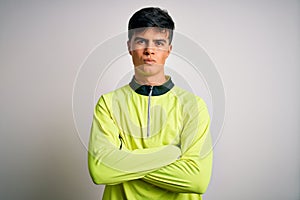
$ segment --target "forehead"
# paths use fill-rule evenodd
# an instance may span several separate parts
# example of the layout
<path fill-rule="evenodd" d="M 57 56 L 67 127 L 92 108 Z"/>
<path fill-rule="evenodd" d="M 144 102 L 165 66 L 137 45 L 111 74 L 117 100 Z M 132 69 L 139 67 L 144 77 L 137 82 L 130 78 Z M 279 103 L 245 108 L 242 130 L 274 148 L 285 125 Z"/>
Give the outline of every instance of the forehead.
<path fill-rule="evenodd" d="M 133 35 L 132 38 L 141 37 L 147 39 L 163 39 L 168 40 L 169 34 L 169 33 L 168 29 L 164 29 L 156 27 L 150 27 L 148 28 L 144 28 L 136 29 L 133 31 Z"/>

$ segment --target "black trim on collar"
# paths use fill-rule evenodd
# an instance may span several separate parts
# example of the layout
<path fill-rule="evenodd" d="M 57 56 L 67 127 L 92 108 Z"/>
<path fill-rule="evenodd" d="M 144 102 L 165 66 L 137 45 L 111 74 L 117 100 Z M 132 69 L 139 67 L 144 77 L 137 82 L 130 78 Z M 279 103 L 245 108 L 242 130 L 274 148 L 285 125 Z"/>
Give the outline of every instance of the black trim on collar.
<path fill-rule="evenodd" d="M 174 87 L 174 83 L 172 82 L 171 77 L 168 77 L 168 80 L 162 85 L 157 86 L 153 86 L 152 92 L 152 96 L 157 96 L 162 95 L 166 93 Z M 148 96 L 150 91 L 151 86 L 149 85 L 141 85 L 135 81 L 134 76 L 129 84 L 129 86 L 137 93 L 143 95 Z"/>

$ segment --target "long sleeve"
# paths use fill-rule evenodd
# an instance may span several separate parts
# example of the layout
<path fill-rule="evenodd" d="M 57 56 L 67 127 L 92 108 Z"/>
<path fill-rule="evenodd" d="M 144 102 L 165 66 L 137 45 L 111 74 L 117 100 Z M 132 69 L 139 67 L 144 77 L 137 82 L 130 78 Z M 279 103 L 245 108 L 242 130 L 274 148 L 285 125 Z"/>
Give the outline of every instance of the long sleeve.
<path fill-rule="evenodd" d="M 211 140 L 209 132 L 210 118 L 205 104 L 202 100 L 198 101 L 198 108 L 190 107 L 184 121 L 184 127 L 181 134 L 181 146 L 182 154 L 180 159 L 169 165 L 148 174 L 143 179 L 143 180 L 154 185 L 170 191 L 184 193 L 196 193 L 203 194 L 207 189 L 211 174 L 212 162 L 212 149 Z"/>
<path fill-rule="evenodd" d="M 173 145 L 167 145 L 155 148 L 139 149 L 132 151 L 127 150 L 125 147 L 119 149 L 121 142 L 119 138 L 119 130 L 112 118 L 104 98 L 102 96 L 99 100 L 95 108 L 93 121 L 90 138 L 88 157 L 88 164 L 91 177 L 96 184 L 105 184 L 112 185 L 132 180 L 143 178 L 146 174 L 156 170 L 174 162 L 180 155 L 180 149 Z M 164 159 L 160 158 L 164 157 Z"/>

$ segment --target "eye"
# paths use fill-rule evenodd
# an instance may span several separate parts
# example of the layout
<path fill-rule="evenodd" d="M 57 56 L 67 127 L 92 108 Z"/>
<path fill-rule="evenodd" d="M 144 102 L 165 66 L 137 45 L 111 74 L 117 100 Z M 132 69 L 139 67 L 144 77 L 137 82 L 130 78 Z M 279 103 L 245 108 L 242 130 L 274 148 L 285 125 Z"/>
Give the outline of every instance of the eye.
<path fill-rule="evenodd" d="M 160 41 L 156 41 L 156 45 L 159 46 L 163 46 L 164 44 L 164 43 Z"/>
<path fill-rule="evenodd" d="M 136 41 L 136 43 L 141 45 L 145 44 L 145 40 L 140 39 Z"/>

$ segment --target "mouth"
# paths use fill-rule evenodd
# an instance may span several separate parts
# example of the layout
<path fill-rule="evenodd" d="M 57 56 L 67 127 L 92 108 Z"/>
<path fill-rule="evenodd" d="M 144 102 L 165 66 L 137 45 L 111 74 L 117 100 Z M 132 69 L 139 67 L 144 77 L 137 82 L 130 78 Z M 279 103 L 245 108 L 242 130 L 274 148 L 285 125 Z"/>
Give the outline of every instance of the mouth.
<path fill-rule="evenodd" d="M 150 65 L 155 63 L 156 61 L 153 59 L 145 59 L 143 60 L 145 64 L 150 64 Z"/>

